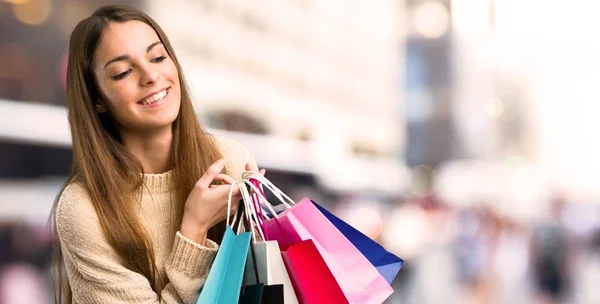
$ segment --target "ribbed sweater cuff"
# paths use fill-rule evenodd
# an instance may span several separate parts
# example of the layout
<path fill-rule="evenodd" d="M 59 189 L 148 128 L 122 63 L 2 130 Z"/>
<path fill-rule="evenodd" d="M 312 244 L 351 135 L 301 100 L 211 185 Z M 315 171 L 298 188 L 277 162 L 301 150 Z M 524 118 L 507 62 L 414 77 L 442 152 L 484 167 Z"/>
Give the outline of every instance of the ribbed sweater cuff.
<path fill-rule="evenodd" d="M 208 273 L 211 265 L 218 250 L 218 244 L 206 238 L 205 246 L 201 245 L 190 240 L 184 236 L 179 232 L 177 232 L 172 251 L 167 263 L 172 267 L 191 277 L 205 277 Z"/>

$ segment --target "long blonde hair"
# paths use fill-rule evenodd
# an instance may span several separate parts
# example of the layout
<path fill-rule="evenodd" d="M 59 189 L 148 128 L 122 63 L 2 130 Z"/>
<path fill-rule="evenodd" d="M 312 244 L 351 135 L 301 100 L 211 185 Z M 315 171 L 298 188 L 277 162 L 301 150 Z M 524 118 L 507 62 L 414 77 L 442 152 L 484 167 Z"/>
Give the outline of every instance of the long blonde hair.
<path fill-rule="evenodd" d="M 179 62 L 167 37 L 155 21 L 141 11 L 125 6 L 113 5 L 99 8 L 89 17 L 79 22 L 73 31 L 70 39 L 67 78 L 67 95 L 68 117 L 72 136 L 73 160 L 69 175 L 53 206 L 50 222 L 55 233 L 54 255 L 55 271 L 55 303 L 72 303 L 72 292 L 64 271 L 64 261 L 56 229 L 55 212 L 60 196 L 68 184 L 74 182 L 81 183 L 89 193 L 102 228 L 110 244 L 124 261 L 128 268 L 145 276 L 155 292 L 159 294 L 165 284 L 158 275 L 152 241 L 135 213 L 135 207 L 139 206 L 141 190 L 143 185 L 143 170 L 138 160 L 124 149 L 113 120 L 109 114 L 99 114 L 93 105 L 100 95 L 92 70 L 93 57 L 103 33 L 112 21 L 119 23 L 134 20 L 144 22 L 153 28 L 177 67 L 181 86 L 181 105 L 179 114 L 173 124 L 172 166 L 176 191 L 176 208 L 179 213 L 177 229 L 180 225 L 186 199 L 193 186 L 211 164 L 222 156 L 212 137 L 203 130 L 196 116 Z M 225 226 L 221 223 L 210 230 L 208 237 L 219 243 Z"/>

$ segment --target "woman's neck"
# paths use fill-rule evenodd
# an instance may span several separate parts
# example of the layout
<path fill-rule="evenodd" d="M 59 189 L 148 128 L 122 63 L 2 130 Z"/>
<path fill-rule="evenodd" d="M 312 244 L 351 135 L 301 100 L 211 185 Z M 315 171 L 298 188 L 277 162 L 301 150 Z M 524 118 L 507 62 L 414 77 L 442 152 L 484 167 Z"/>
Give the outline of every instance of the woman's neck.
<path fill-rule="evenodd" d="M 162 173 L 171 169 L 171 158 L 173 138 L 172 129 L 167 127 L 166 129 L 156 132 L 141 134 L 137 133 L 121 132 L 121 138 L 125 149 L 139 160 L 143 168 L 143 173 L 152 174 Z"/>

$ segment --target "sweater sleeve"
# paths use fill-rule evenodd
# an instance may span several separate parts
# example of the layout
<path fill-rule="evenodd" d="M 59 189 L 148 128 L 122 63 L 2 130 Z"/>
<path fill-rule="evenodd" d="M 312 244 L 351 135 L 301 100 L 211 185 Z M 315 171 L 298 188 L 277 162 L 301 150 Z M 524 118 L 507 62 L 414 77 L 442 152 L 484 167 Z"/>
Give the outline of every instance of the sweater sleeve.
<path fill-rule="evenodd" d="M 88 193 L 81 185 L 74 183 L 66 187 L 59 201 L 55 217 L 56 225 L 68 277 L 73 293 L 74 302 L 80 304 L 96 303 L 100 304 L 139 303 L 195 303 L 198 297 L 218 248 L 217 244 L 209 240 L 204 246 L 195 243 L 178 233 L 175 238 L 172 250 L 165 264 L 165 269 L 169 282 L 159 295 L 153 291 L 148 280 L 142 275 L 125 267 L 122 260 L 107 241 Z"/>

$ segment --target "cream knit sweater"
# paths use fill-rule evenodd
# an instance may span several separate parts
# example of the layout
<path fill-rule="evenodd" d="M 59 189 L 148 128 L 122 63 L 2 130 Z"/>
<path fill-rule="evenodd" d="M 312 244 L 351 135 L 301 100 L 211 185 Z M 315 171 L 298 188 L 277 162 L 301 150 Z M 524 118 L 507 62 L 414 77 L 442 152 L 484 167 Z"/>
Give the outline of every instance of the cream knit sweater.
<path fill-rule="evenodd" d="M 68 185 L 60 198 L 56 212 L 56 225 L 64 256 L 67 274 L 73 293 L 74 303 L 82 304 L 95 303 L 109 304 L 130 303 L 196 303 L 200 290 L 204 283 L 218 248 L 217 244 L 209 240 L 203 245 L 195 243 L 181 235 L 173 226 L 173 222 L 177 220 L 173 209 L 172 171 L 160 174 L 144 174 L 144 182 L 148 189 L 144 189 L 142 198 L 140 215 L 143 223 L 150 233 L 155 249 L 157 267 L 163 280 L 169 282 L 161 293 L 162 299 L 150 288 L 150 284 L 145 277 L 124 267 L 122 261 L 108 243 L 99 223 L 97 215 L 87 192 L 81 184 L 75 183 Z M 239 181 L 247 163 L 256 163 L 249 151 L 239 143 L 229 139 L 217 138 L 217 142 L 226 161 L 226 167 L 230 175 Z"/>

